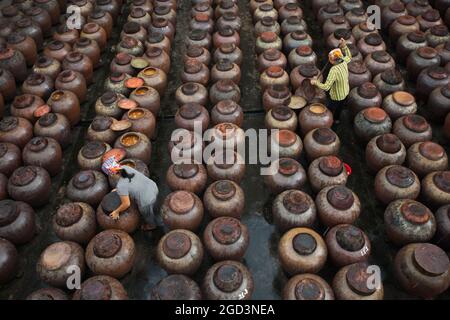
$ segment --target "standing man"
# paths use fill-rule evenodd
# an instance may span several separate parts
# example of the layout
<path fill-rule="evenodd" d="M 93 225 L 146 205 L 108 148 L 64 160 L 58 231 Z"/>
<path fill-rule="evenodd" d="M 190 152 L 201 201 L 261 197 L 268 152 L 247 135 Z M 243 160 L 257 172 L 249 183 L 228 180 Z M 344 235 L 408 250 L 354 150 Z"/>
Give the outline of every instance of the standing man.
<path fill-rule="evenodd" d="M 339 48 L 331 51 L 328 56 L 329 61 L 332 65 L 325 83 L 321 83 L 315 79 L 311 80 L 311 84 L 316 86 L 322 90 L 329 91 L 330 101 L 329 109 L 333 112 L 335 123 L 338 124 L 341 112 L 346 103 L 346 99 L 349 92 L 349 83 L 348 64 L 351 60 L 352 56 L 345 40 L 341 38 L 339 44 Z"/>
<path fill-rule="evenodd" d="M 154 230 L 157 226 L 157 224 L 154 213 L 154 207 L 159 191 L 155 182 L 136 170 L 128 166 L 121 166 L 118 162 L 118 160 L 114 154 L 105 159 L 102 166 L 102 170 L 109 176 L 115 175 L 119 175 L 119 179 L 117 184 L 116 191 L 120 197 L 121 203 L 117 209 L 110 213 L 110 217 L 114 219 L 119 219 L 121 213 L 128 209 L 130 207 L 131 199 L 137 204 L 138 208 L 146 223 L 141 227 L 145 231 L 149 231 Z"/>

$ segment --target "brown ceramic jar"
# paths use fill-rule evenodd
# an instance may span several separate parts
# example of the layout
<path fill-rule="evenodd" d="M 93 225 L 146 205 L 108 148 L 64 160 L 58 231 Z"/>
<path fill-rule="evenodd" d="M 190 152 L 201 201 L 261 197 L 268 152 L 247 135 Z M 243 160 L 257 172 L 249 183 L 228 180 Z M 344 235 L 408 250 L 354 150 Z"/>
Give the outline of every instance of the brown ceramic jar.
<path fill-rule="evenodd" d="M 86 171 L 81 171 L 74 175 L 67 185 L 67 189 L 66 194 L 69 199 L 73 201 L 81 202 L 85 202 L 93 207 L 97 207 L 105 195 L 108 193 L 109 189 L 108 182 L 105 176 L 101 173 L 97 171 L 89 170 L 84 170 Z"/>
<path fill-rule="evenodd" d="M 32 240 L 36 233 L 36 220 L 35 213 L 32 207 L 25 202 L 1 199 L 0 206 L 2 214 L 2 220 L 0 224 L 0 237 L 12 242 L 13 244 L 17 245 L 24 244 Z"/>
<path fill-rule="evenodd" d="M 102 276 L 95 276 L 88 279 L 81 284 L 81 288 L 73 294 L 73 300 L 128 300 L 128 296 L 126 291 L 122 284 L 117 279 L 107 276 L 100 275 Z"/>
<path fill-rule="evenodd" d="M 328 110 L 323 104 L 315 103 L 305 107 L 299 114 L 298 119 L 301 132 L 303 136 L 313 129 L 318 128 L 325 127 L 330 128 L 333 123 L 333 116 L 330 110 Z"/>
<path fill-rule="evenodd" d="M 10 111 L 12 116 L 19 117 L 26 119 L 31 123 L 35 123 L 37 119 L 34 113 L 37 108 L 45 104 L 44 100 L 39 96 L 32 94 L 28 93 L 24 93 L 24 94 L 16 96 L 13 101 L 11 105 Z"/>
<path fill-rule="evenodd" d="M 374 77 L 372 81 L 377 87 L 382 96 L 385 97 L 390 94 L 398 91 L 402 91 L 406 89 L 406 85 L 401 74 L 399 70 L 393 69 L 388 69 L 379 74 Z"/>
<path fill-rule="evenodd" d="M 445 205 L 450 203 L 450 190 L 449 186 L 450 176 L 450 171 L 437 171 L 428 174 L 422 181 L 422 197 L 431 208 L 435 208 L 440 206 Z"/>
<path fill-rule="evenodd" d="M 435 49 L 431 47 L 421 47 L 411 53 L 408 57 L 406 65 L 408 70 L 408 75 L 412 80 L 416 80 L 421 71 L 428 67 L 436 66 L 440 66 L 440 57 Z"/>
<path fill-rule="evenodd" d="M 258 37 L 264 32 L 273 32 L 277 34 L 278 35 L 280 35 L 281 29 L 280 24 L 273 17 L 268 16 L 264 17 L 255 23 L 254 28 L 254 33 L 256 37 Z"/>
<path fill-rule="evenodd" d="M 237 64 L 233 63 L 230 60 L 224 59 L 218 61 L 211 69 L 211 81 L 214 83 L 220 80 L 230 80 L 237 84 L 239 84 L 241 77 L 241 73 L 240 68 Z"/>
<path fill-rule="evenodd" d="M 262 100 L 264 108 L 266 112 L 276 106 L 283 105 L 287 104 L 291 98 L 292 94 L 288 87 L 283 85 L 273 85 L 266 89 L 263 94 Z"/>
<path fill-rule="evenodd" d="M 50 76 L 37 73 L 31 73 L 23 83 L 22 86 L 22 92 L 25 94 L 30 94 L 34 95 L 43 99 L 47 99 L 50 95 L 54 88 L 54 80 Z"/>
<path fill-rule="evenodd" d="M 150 33 L 154 32 L 158 32 L 163 34 L 172 42 L 174 38 L 175 30 L 175 29 L 171 22 L 165 18 L 157 17 L 157 18 L 152 20 L 152 24 L 150 26 L 148 30 Z"/>
<path fill-rule="evenodd" d="M 379 200 L 386 205 L 391 202 L 398 199 L 415 199 L 418 197 L 420 190 L 420 182 L 416 174 L 411 170 L 405 167 L 398 165 L 390 165 L 380 170 L 376 176 L 375 181 L 375 194 L 378 200 Z"/>
<path fill-rule="evenodd" d="M 187 104 L 192 104 L 190 103 L 198 104 L 204 106 L 208 105 L 208 92 L 206 88 L 201 84 L 193 82 L 187 82 L 182 85 L 176 90 L 175 97 L 177 104 L 181 106 Z"/>
<path fill-rule="evenodd" d="M 367 68 L 363 62 L 357 61 L 352 61 L 348 64 L 349 78 L 349 85 L 350 89 L 361 86 L 363 84 L 371 81 L 372 77 L 371 73 Z"/>
<path fill-rule="evenodd" d="M 31 123 L 27 120 L 23 118 L 11 116 L 12 117 L 4 117 L 0 122 L 0 142 L 4 143 L 6 142 L 11 143 L 16 145 L 20 148 L 23 148 L 33 136 L 33 127 Z"/>
<path fill-rule="evenodd" d="M 302 86 L 303 81 L 307 80 L 308 79 L 312 79 L 318 77 L 317 81 L 322 81 L 322 75 L 319 75 L 319 71 L 320 72 L 316 66 L 312 64 L 306 64 L 304 65 L 300 65 L 293 69 L 290 74 L 290 83 L 294 90 L 296 90 Z"/>
<path fill-rule="evenodd" d="M 89 22 L 83 26 L 82 30 L 80 34 L 80 37 L 84 37 L 88 38 L 97 42 L 101 51 L 103 51 L 106 47 L 107 38 L 107 34 L 104 28 L 94 22 Z"/>
<path fill-rule="evenodd" d="M 437 47 L 438 45 L 446 43 L 450 38 L 450 34 L 447 26 L 441 25 L 437 25 L 432 27 L 428 30 L 425 33 L 428 45 L 432 47 Z"/>
<path fill-rule="evenodd" d="M 234 182 L 230 180 L 219 180 L 210 185 L 206 190 L 203 197 L 203 201 L 206 211 L 213 217 L 220 217 L 222 216 L 233 217 L 240 219 L 244 209 L 245 200 L 243 190 Z"/>
<path fill-rule="evenodd" d="M 307 179 L 305 170 L 299 162 L 294 159 L 290 158 L 280 158 L 277 160 L 272 162 L 269 169 L 270 175 L 264 175 L 264 182 L 271 192 L 275 194 L 278 194 L 286 190 L 293 189 L 299 189 L 305 184 Z"/>
<path fill-rule="evenodd" d="M 304 145 L 306 154 L 309 161 L 313 161 L 315 159 L 323 156 L 334 155 L 338 155 L 340 146 L 340 140 L 333 130 L 329 128 L 323 127 L 325 128 L 317 128 L 312 130 L 307 133 L 304 139 Z"/>
<path fill-rule="evenodd" d="M 272 48 L 281 51 L 282 49 L 282 42 L 281 40 L 275 32 L 267 31 L 269 32 L 265 32 L 261 33 L 261 35 L 257 37 L 256 42 L 256 46 L 255 50 L 258 55 L 262 53 L 266 50 Z"/>
<path fill-rule="evenodd" d="M 375 137 L 370 140 L 366 147 L 365 153 L 365 157 L 367 165 L 369 169 L 372 173 L 376 173 L 383 168 L 390 165 L 401 165 L 404 163 L 406 156 L 406 150 L 404 146 L 398 137 L 393 134 L 387 133 Z"/>
<path fill-rule="evenodd" d="M 148 86 L 142 86 L 137 88 L 130 94 L 130 98 L 138 103 L 139 107 L 147 109 L 152 112 L 155 117 L 158 115 L 160 108 L 160 95 L 157 90 L 152 87 Z"/>
<path fill-rule="evenodd" d="M 62 114 L 66 116 L 72 126 L 75 126 L 80 120 L 80 104 L 77 97 L 73 92 L 65 90 L 57 90 L 52 93 L 50 97 L 47 101 L 47 103 L 54 112 Z"/>
<path fill-rule="evenodd" d="M 303 145 L 302 141 L 298 135 L 293 131 L 286 129 L 282 129 L 271 134 L 270 141 L 270 150 L 274 151 L 276 147 L 277 149 L 278 155 L 284 158 L 288 158 L 299 159 L 303 150 Z"/>
<path fill-rule="evenodd" d="M 176 126 L 180 128 L 184 128 L 191 131 L 194 131 L 196 125 L 201 124 L 201 130 L 203 131 L 207 129 L 209 124 L 209 114 L 205 107 L 194 103 L 189 103 L 191 104 L 186 104 L 180 107 L 175 115 L 175 122 Z"/>
<path fill-rule="evenodd" d="M 210 78 L 210 74 L 209 70 L 207 66 L 195 60 L 189 60 L 185 62 L 183 71 L 181 74 L 181 79 L 183 83 L 192 82 L 199 83 L 207 87 Z"/>
<path fill-rule="evenodd" d="M 285 70 L 279 66 L 271 66 L 263 72 L 260 76 L 260 80 L 259 80 L 262 91 L 272 86 L 277 85 L 288 86 L 289 84 L 289 76 Z"/>
<path fill-rule="evenodd" d="M 53 58 L 45 56 L 46 55 L 42 55 L 37 58 L 36 64 L 33 67 L 33 72 L 45 75 L 47 75 L 53 79 L 55 81 L 57 77 L 61 71 L 61 63 L 57 60 Z"/>
<path fill-rule="evenodd" d="M 77 156 L 77 160 L 79 167 L 83 170 L 95 170 L 100 171 L 103 162 L 102 159 L 103 155 L 111 149 L 109 145 L 101 141 L 88 141 L 80 150 Z"/>
<path fill-rule="evenodd" d="M 167 74 L 169 73 L 171 64 L 170 59 L 170 57 L 164 50 L 157 46 L 147 46 L 147 50 L 146 50 L 144 58 L 149 62 L 148 66 L 158 68 L 165 72 Z"/>
<path fill-rule="evenodd" d="M 142 133 L 150 139 L 155 138 L 156 126 L 156 121 L 155 117 L 152 112 L 147 109 L 143 108 L 134 108 L 125 113 L 122 118 L 131 122 L 131 126 L 130 130 L 133 131 Z"/>
<path fill-rule="evenodd" d="M 11 33 L 7 38 L 7 42 L 8 46 L 14 49 L 20 51 L 24 55 L 27 66 L 32 66 L 36 62 L 37 56 L 37 48 L 35 43 L 33 39 L 29 36 L 27 36 L 21 33 Z"/>
<path fill-rule="evenodd" d="M 187 61 L 192 59 L 204 64 L 204 65 L 209 66 L 211 59 L 211 55 L 209 51 L 205 48 L 200 46 L 194 45 L 190 45 L 192 46 L 188 46 L 188 47 L 185 54 L 183 58 L 184 63 Z"/>
<path fill-rule="evenodd" d="M 406 148 L 417 142 L 427 141 L 431 140 L 432 136 L 432 128 L 425 119 L 421 116 L 413 114 L 400 117 L 395 122 L 393 126 L 393 133 L 398 136 Z"/>
<path fill-rule="evenodd" d="M 0 45 L 0 68 L 7 70 L 14 76 L 15 80 L 19 82 L 23 82 L 26 78 L 28 74 L 27 72 L 26 61 L 24 55 L 19 51 L 11 48 L 7 48 L 5 44 Z"/>
<path fill-rule="evenodd" d="M 51 29 L 52 23 L 50 15 L 48 11 L 36 6 L 29 6 L 31 7 L 25 9 L 24 12 L 28 17 L 36 23 L 38 24 L 41 29 L 44 36 L 48 36 L 51 35 Z"/>
<path fill-rule="evenodd" d="M 395 68 L 396 63 L 394 59 L 385 51 L 376 51 L 376 52 L 369 54 L 365 57 L 364 62 L 371 73 L 374 78 L 377 74 L 378 74 L 386 70 L 393 69 Z"/>
<path fill-rule="evenodd" d="M 196 231 L 202 222 L 204 211 L 202 202 L 198 196 L 191 192 L 180 190 L 169 194 L 165 199 L 161 209 L 161 216 L 165 225 L 171 230 L 180 229 L 184 229 L 192 231 Z"/>
<path fill-rule="evenodd" d="M 310 35 L 304 31 L 293 31 L 295 32 L 288 33 L 283 39 L 283 46 L 284 52 L 288 55 L 295 49 L 301 46 L 307 46 L 312 47 L 313 45 L 313 41 Z"/>
<path fill-rule="evenodd" d="M 391 42 L 395 43 L 400 37 L 401 35 L 420 30 L 420 26 L 419 24 L 413 16 L 409 15 L 399 16 L 396 20 L 395 19 L 392 23 L 389 28 L 389 35 Z"/>
<path fill-rule="evenodd" d="M 315 65 L 317 62 L 317 57 L 316 55 L 310 46 L 300 46 L 291 51 L 288 57 L 290 67 L 295 68 L 299 66 L 301 68 L 306 65 Z"/>
<path fill-rule="evenodd" d="M 34 125 L 33 131 L 35 136 L 49 137 L 55 139 L 60 144 L 62 148 L 66 148 L 71 142 L 71 127 L 69 122 L 67 118 L 62 114 L 50 112 L 50 108 L 46 105 L 44 105 L 36 110 L 35 114 L 39 114 L 41 111 L 41 109 L 46 109 L 45 112 Z"/>
<path fill-rule="evenodd" d="M 137 76 L 144 80 L 145 85 L 153 88 L 157 90 L 160 96 L 163 95 L 167 86 L 167 75 L 162 70 L 152 67 L 148 67 L 140 72 Z"/>
<path fill-rule="evenodd" d="M 196 194 L 201 194 L 206 186 L 207 176 L 206 170 L 203 165 L 193 164 L 175 164 L 170 166 L 168 170 L 166 175 L 166 179 L 167 183 L 171 190 L 183 190 L 190 191 Z"/>
<path fill-rule="evenodd" d="M 402 2 L 398 1 L 394 1 L 393 3 L 389 5 L 382 8 L 381 17 L 381 25 L 383 30 L 388 30 L 391 24 L 398 18 L 404 15 L 407 15 L 407 11 L 404 4 Z"/>
<path fill-rule="evenodd" d="M 84 79 L 83 75 L 76 71 L 70 70 L 63 70 L 58 76 L 55 81 L 55 89 L 60 90 L 65 90 L 73 92 L 77 96 L 80 103 L 82 103 L 86 100 L 87 90 L 86 80 Z"/>
<path fill-rule="evenodd" d="M 369 108 L 380 107 L 383 99 L 380 92 L 374 84 L 370 82 L 366 82 L 358 87 L 352 89 L 349 94 L 347 100 L 349 106 L 354 116 L 359 113 L 359 112 Z"/>
<path fill-rule="evenodd" d="M 298 122 L 296 114 L 287 106 L 283 105 L 279 105 L 274 107 L 267 112 L 265 119 L 265 125 L 267 129 L 285 129 L 290 130 L 296 132 Z"/>
<path fill-rule="evenodd" d="M 430 67 L 423 70 L 419 75 L 416 82 L 416 95 L 418 99 L 426 100 L 433 90 L 438 87 L 448 85 L 450 82 L 450 77 L 448 73 L 444 68 L 438 67 Z"/>
<path fill-rule="evenodd" d="M 51 175 L 49 176 L 54 176 L 61 172 L 62 168 L 62 151 L 61 147 L 57 141 L 52 138 L 48 137 L 36 137 L 31 139 L 24 148 L 22 153 L 22 157 L 24 165 L 31 166 L 38 166 L 44 168 Z"/>
<path fill-rule="evenodd" d="M 396 91 L 388 95 L 383 99 L 382 107 L 393 121 L 405 115 L 412 114 L 416 113 L 417 109 L 417 104 L 414 97 L 409 93 L 405 91 Z"/>
<path fill-rule="evenodd" d="M 450 227 L 450 222 L 449 205 L 444 205 L 438 209 L 435 213 L 436 220 L 437 224 L 437 228 L 435 238 L 435 243 L 441 247 L 442 249 L 447 250 L 450 248 L 450 243 L 449 239 L 450 231 L 449 233 Z"/>
<path fill-rule="evenodd" d="M 138 159 L 149 165 L 151 158 L 151 143 L 147 136 L 139 132 L 128 132 L 123 134 L 117 138 L 114 144 L 114 148 L 121 148 L 126 150 L 126 157 L 130 158 Z"/>
<path fill-rule="evenodd" d="M 361 210 L 361 205 L 358 197 L 356 194 L 346 187 L 341 185 L 329 186 L 321 190 L 318 194 L 315 201 L 318 215 L 321 221 L 325 226 L 330 227 L 341 224 L 351 224 L 359 217 Z"/>
<path fill-rule="evenodd" d="M 97 7 L 91 12 L 91 13 L 87 19 L 88 24 L 89 23 L 95 23 L 100 26 L 105 30 L 108 39 L 109 38 L 110 38 L 112 34 L 112 30 L 114 22 L 113 23 L 113 18 L 110 13 Z"/>
<path fill-rule="evenodd" d="M 79 31 L 76 29 L 70 29 L 64 24 L 58 28 L 56 32 L 53 33 L 52 38 L 53 40 L 58 41 L 69 44 L 71 47 L 75 42 L 80 36 Z"/>
<path fill-rule="evenodd" d="M 413 52 L 420 48 L 427 47 L 427 41 L 425 35 L 422 31 L 416 31 L 401 35 L 396 44 L 396 54 L 398 58 L 398 63 L 405 64 L 409 55 Z"/>
<path fill-rule="evenodd" d="M 12 73 L 6 69 L 0 68 L 0 93 L 4 99 L 4 101 L 9 101 L 13 99 L 15 97 L 16 93 L 16 86 L 14 77 Z"/>
<path fill-rule="evenodd" d="M 314 160 L 310 165 L 308 169 L 308 176 L 309 182 L 314 192 L 318 192 L 324 188 L 331 185 L 345 185 L 347 181 L 348 175 L 347 171 L 344 167 L 343 163 L 338 157 L 334 156 L 324 156 Z"/>
<path fill-rule="evenodd" d="M 215 105 L 211 111 L 211 124 L 216 125 L 220 123 L 232 123 L 240 127 L 243 122 L 243 117 L 244 117 L 242 108 L 235 102 L 231 100 L 222 100 Z"/>
<path fill-rule="evenodd" d="M 0 173 L 1 173 L 8 177 L 12 174 L 14 170 L 21 166 L 22 164 L 21 150 L 15 144 L 7 142 L 0 142 Z"/>
<path fill-rule="evenodd" d="M 330 286 L 325 280 L 318 276 L 313 274 L 301 274 L 293 277 L 288 281 L 283 289 L 283 300 L 334 300 L 334 295 L 333 291 Z"/>
<path fill-rule="evenodd" d="M 309 195 L 299 190 L 287 190 L 277 195 L 272 205 L 272 212 L 274 224 L 283 232 L 293 228 L 302 227 L 312 227 L 317 220 L 316 208 L 314 201 Z"/>
<path fill-rule="evenodd" d="M 241 96 L 240 88 L 234 82 L 227 80 L 219 80 L 210 87 L 209 95 L 209 99 L 211 103 L 215 105 L 220 101 L 225 100 L 231 100 L 237 103 L 239 103 Z"/>
<path fill-rule="evenodd" d="M 96 116 L 91 123 L 87 130 L 86 139 L 92 141 L 99 140 L 97 141 L 102 141 L 112 146 L 116 138 L 116 133 L 110 128 L 113 122 L 113 118 L 104 116 Z"/>

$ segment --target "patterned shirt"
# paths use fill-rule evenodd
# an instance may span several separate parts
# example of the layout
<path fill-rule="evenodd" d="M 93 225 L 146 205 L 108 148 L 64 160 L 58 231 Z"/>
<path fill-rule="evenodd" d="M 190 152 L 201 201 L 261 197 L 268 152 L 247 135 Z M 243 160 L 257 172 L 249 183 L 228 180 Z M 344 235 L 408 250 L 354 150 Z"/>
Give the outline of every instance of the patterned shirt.
<path fill-rule="evenodd" d="M 343 49 L 344 56 L 342 62 L 331 67 L 326 81 L 324 84 L 317 82 L 316 86 L 326 91 L 330 91 L 330 98 L 335 101 L 339 101 L 344 100 L 347 96 L 349 92 L 348 69 L 348 64 L 351 60 L 352 56 L 350 51 L 346 45 Z"/>

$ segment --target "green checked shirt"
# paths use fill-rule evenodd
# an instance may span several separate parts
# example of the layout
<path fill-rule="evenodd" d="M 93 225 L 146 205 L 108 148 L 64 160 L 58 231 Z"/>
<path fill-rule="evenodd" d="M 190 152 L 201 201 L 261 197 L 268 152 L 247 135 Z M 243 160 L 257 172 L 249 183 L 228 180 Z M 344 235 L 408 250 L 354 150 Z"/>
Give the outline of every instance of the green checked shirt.
<path fill-rule="evenodd" d="M 347 96 L 349 92 L 349 85 L 348 76 L 349 78 L 348 69 L 348 64 L 351 60 L 352 56 L 350 51 L 346 45 L 343 49 L 344 58 L 343 56 L 343 62 L 342 62 L 331 67 L 326 81 L 324 84 L 317 82 L 316 86 L 326 91 L 330 91 L 330 98 L 335 101 L 339 101 L 344 100 Z"/>

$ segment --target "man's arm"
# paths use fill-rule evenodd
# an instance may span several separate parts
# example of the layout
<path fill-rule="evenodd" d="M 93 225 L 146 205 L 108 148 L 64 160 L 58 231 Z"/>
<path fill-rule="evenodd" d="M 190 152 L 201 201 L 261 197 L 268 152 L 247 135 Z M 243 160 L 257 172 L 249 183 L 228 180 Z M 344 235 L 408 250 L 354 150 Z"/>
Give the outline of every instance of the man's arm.
<path fill-rule="evenodd" d="M 339 46 L 340 48 L 343 52 L 344 56 L 343 55 L 343 60 L 347 63 L 351 62 L 352 56 L 350 49 L 349 49 L 345 40 L 341 38 L 339 42 Z"/>
<path fill-rule="evenodd" d="M 331 68 L 326 81 L 324 84 L 320 83 L 318 80 L 314 80 L 311 84 L 315 85 L 321 89 L 327 91 L 329 91 L 336 79 L 336 76 L 334 68 Z"/>
<path fill-rule="evenodd" d="M 120 196 L 121 202 L 121 203 L 117 209 L 110 213 L 110 217 L 114 219 L 118 219 L 121 213 L 125 211 L 129 208 L 131 204 L 129 196 Z"/>

